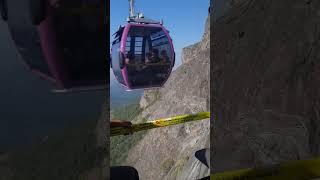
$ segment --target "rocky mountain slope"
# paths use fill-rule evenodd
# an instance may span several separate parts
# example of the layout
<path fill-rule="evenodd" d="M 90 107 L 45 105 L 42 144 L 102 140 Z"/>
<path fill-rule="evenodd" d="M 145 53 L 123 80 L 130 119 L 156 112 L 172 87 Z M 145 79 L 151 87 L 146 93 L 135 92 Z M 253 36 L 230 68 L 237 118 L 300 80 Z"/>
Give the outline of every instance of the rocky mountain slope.
<path fill-rule="evenodd" d="M 258 1 L 250 0 L 241 0 L 213 22 L 214 40 L 212 44 L 213 56 L 211 61 L 214 67 L 213 72 L 212 104 L 216 117 L 212 131 L 211 142 L 211 164 L 214 164 L 211 172 L 216 172 L 275 163 L 291 160 L 310 158 L 320 154 L 320 71 L 320 42 L 320 2 L 311 0 L 262 0 Z"/>
<path fill-rule="evenodd" d="M 129 153 L 125 164 L 135 167 L 139 172 L 141 179 L 184 179 L 196 179 L 209 175 L 209 169 L 196 160 L 194 154 L 196 151 L 209 146 L 210 133 L 209 130 L 209 119 L 205 120 L 168 127 L 149 130 L 143 138 L 137 145 L 133 147 Z M 156 90 L 147 90 L 141 99 L 140 106 L 143 110 L 138 119 L 145 118 L 149 120 L 196 112 L 209 111 L 210 106 L 209 97 L 210 99 L 209 72 L 210 72 L 209 29 L 210 19 L 207 20 L 205 33 L 201 42 L 183 49 L 183 64 L 174 71 L 168 81 L 163 88 Z"/>

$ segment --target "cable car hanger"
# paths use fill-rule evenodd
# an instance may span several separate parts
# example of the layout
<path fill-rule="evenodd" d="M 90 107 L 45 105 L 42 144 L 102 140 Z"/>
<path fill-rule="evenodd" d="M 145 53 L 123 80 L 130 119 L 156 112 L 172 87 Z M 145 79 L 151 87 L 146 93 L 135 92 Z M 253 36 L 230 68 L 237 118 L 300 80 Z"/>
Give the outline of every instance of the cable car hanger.
<path fill-rule="evenodd" d="M 133 0 L 129 0 L 129 18 L 128 16 L 127 21 L 128 23 L 132 23 L 149 24 L 158 24 L 163 25 L 163 20 L 161 20 L 161 22 L 150 19 L 145 19 L 144 15 L 142 14 L 144 13 L 138 13 L 136 16 L 135 13 L 134 5 L 135 1 Z"/>

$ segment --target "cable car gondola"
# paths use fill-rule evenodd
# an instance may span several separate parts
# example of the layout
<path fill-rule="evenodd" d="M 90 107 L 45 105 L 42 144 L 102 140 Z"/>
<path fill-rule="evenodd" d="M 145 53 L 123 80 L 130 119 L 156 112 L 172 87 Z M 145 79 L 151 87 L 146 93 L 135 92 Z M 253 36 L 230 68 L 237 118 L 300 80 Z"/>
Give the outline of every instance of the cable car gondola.
<path fill-rule="evenodd" d="M 103 28 L 105 24 L 103 17 L 104 7 L 102 1 L 91 0 L 87 1 L 81 0 L 73 0 L 69 1 L 57 0 L 0 0 L 1 8 L 1 14 L 4 20 L 6 20 L 13 40 L 24 61 L 33 73 L 41 77 L 54 83 L 56 87 L 56 91 L 63 91 L 102 89 L 107 88 L 106 61 L 104 55 L 106 50 L 102 47 L 104 34 Z"/>
<path fill-rule="evenodd" d="M 145 89 L 149 88 L 162 87 L 169 77 L 175 62 L 175 54 L 171 37 L 169 35 L 169 31 L 165 29 L 162 23 L 149 19 L 145 19 L 142 14 L 134 15 L 133 8 L 133 1 L 131 0 L 130 3 L 131 7 L 130 11 L 130 15 L 125 26 L 120 26 L 118 30 L 114 35 L 115 37 L 112 43 L 111 54 L 111 61 L 110 63 L 114 74 L 119 83 L 129 90 L 136 89 Z"/>

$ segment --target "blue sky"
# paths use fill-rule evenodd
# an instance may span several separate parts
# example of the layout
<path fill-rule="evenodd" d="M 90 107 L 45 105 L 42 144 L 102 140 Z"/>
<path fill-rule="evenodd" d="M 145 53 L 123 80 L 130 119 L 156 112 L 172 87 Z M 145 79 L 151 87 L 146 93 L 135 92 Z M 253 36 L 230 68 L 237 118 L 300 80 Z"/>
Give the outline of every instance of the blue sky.
<path fill-rule="evenodd" d="M 173 40 L 176 53 L 176 64 L 179 65 L 181 64 L 181 52 L 182 48 L 197 42 L 201 39 L 202 35 L 204 32 L 205 21 L 208 14 L 208 8 L 211 0 L 136 0 L 135 5 L 136 12 L 141 12 L 148 18 L 159 20 L 163 19 L 164 25 L 170 32 L 170 34 Z M 117 30 L 119 26 L 124 24 L 129 14 L 129 5 L 128 0 L 111 0 L 110 3 L 110 39 L 113 40 L 112 34 Z"/>

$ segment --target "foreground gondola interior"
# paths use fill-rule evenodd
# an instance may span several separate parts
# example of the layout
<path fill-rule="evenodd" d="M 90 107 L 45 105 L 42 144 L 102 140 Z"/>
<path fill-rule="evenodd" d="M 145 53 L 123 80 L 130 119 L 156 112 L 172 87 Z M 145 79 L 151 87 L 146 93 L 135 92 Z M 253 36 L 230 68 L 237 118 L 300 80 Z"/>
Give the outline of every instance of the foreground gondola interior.
<path fill-rule="evenodd" d="M 22 56 L 23 60 L 33 73 L 40 77 L 53 82 L 55 86 L 55 90 L 64 90 L 66 91 L 78 89 L 105 89 L 107 86 L 107 81 L 108 57 L 106 57 L 106 50 L 103 45 L 105 37 L 105 19 L 103 15 L 103 3 L 99 1 L 59 1 L 59 4 L 53 4 L 48 0 L 42 1 L 42 3 L 31 3 L 34 1 L 23 1 L 20 6 L 15 6 L 15 0 L 5 1 L 8 16 L 7 22 L 13 39 L 17 48 Z"/>

